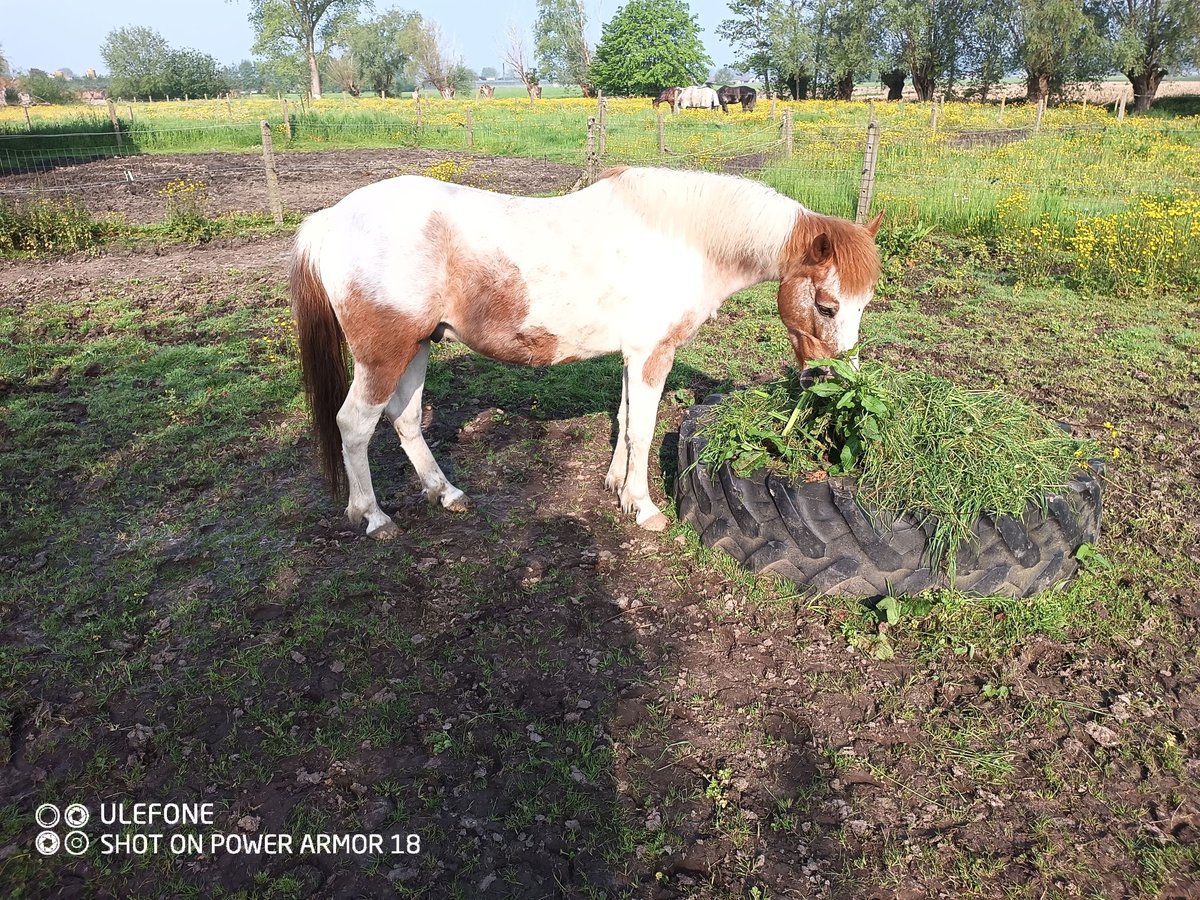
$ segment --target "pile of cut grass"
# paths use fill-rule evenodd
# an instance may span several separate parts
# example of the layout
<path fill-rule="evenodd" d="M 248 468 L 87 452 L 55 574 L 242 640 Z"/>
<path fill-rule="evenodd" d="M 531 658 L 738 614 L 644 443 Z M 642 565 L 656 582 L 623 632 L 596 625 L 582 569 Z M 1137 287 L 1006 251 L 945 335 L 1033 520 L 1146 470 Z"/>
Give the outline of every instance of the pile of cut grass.
<path fill-rule="evenodd" d="M 1046 495 L 1063 490 L 1096 448 L 1089 442 L 1078 440 L 1018 398 L 993 390 L 968 390 L 924 372 L 902 372 L 877 364 L 864 364 L 857 373 L 839 361 L 828 379 L 807 384 L 796 376 L 728 395 L 700 427 L 699 435 L 706 440 L 699 462 L 712 470 L 727 461 L 740 476 L 767 466 L 794 481 L 814 478 L 813 473 L 855 476 L 858 502 L 877 520 L 909 513 L 934 526 L 929 546 L 930 564 L 944 568 L 953 580 L 957 550 L 983 512 L 1022 518 L 1031 502 L 1044 508 Z"/>

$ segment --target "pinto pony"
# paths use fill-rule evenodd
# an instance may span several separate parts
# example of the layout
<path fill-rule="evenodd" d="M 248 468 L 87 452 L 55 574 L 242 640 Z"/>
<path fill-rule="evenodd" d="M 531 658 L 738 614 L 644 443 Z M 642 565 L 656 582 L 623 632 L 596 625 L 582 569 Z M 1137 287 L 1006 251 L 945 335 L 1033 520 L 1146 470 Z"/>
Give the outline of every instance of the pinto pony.
<path fill-rule="evenodd" d="M 881 267 L 874 239 L 882 214 L 865 227 L 816 213 L 756 182 L 718 174 L 618 167 L 584 190 L 556 198 L 515 198 L 417 176 L 396 177 L 356 190 L 332 208 L 311 215 L 298 231 L 290 264 L 290 288 L 304 381 L 320 456 L 335 494 L 348 487 L 347 517 L 374 538 L 394 538 L 400 530 L 376 503 L 367 456 L 368 443 L 382 414 L 392 424 L 429 500 L 455 511 L 466 509 L 467 497 L 446 479 L 421 434 L 422 394 L 431 341 L 458 340 L 492 359 L 541 367 L 619 352 L 624 360 L 617 443 L 605 482 L 640 526 L 657 531 L 669 524 L 649 495 L 647 462 L 661 394 L 676 353 L 734 292 L 765 281 L 779 280 L 778 308 L 799 364 L 843 352 L 856 344 L 863 309 L 872 298 Z M 346 347 L 355 364 L 353 380 L 348 379 Z M 665 254 L 676 262 L 668 269 L 657 264 Z"/>
<path fill-rule="evenodd" d="M 716 90 L 706 86 L 690 86 L 681 89 L 676 106 L 680 109 L 692 108 L 709 109 L 715 109 L 721 105 Z"/>

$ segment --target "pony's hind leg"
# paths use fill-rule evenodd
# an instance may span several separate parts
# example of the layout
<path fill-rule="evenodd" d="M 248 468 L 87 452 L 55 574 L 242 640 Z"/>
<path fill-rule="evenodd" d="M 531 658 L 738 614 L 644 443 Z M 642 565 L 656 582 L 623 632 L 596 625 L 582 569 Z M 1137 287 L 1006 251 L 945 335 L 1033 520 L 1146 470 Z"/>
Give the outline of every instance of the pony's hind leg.
<path fill-rule="evenodd" d="M 416 355 L 405 370 L 395 391 L 386 406 L 385 413 L 395 429 L 403 447 L 419 478 L 425 496 L 431 503 L 440 502 L 443 507 L 455 512 L 464 512 L 468 507 L 468 500 L 465 494 L 449 482 L 432 455 L 421 431 L 422 397 L 430 346 L 429 341 L 422 341 Z"/>
<path fill-rule="evenodd" d="M 369 443 L 386 403 L 372 400 L 378 393 L 372 386 L 372 373 L 363 366 L 356 365 L 355 376 L 345 400 L 336 417 L 342 439 L 342 449 L 348 485 L 348 502 L 346 513 L 351 523 L 356 526 L 366 519 L 366 531 L 369 536 L 383 540 L 394 538 L 399 534 L 399 530 L 390 517 L 379 508 L 373 488 L 367 452 Z"/>

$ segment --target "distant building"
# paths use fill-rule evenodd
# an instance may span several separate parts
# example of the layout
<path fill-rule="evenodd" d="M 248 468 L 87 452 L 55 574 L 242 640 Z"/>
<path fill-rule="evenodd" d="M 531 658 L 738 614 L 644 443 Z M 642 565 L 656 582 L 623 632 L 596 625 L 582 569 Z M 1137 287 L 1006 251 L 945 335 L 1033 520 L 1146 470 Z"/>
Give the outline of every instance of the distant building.
<path fill-rule="evenodd" d="M 85 77 L 94 79 L 98 77 L 95 69 L 91 68 L 85 70 Z"/>

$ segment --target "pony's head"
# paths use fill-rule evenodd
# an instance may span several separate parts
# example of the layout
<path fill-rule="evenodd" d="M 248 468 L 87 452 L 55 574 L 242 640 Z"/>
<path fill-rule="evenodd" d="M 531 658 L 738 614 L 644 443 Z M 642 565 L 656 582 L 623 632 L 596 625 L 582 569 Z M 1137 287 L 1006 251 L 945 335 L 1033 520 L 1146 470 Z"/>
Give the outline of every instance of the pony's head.
<path fill-rule="evenodd" d="M 858 343 L 860 322 L 864 309 L 873 297 L 880 272 L 880 261 L 874 238 L 884 214 L 880 213 L 864 227 L 845 220 L 818 215 L 803 209 L 781 253 L 778 307 L 800 369 L 811 360 L 832 357 L 850 350 Z"/>

